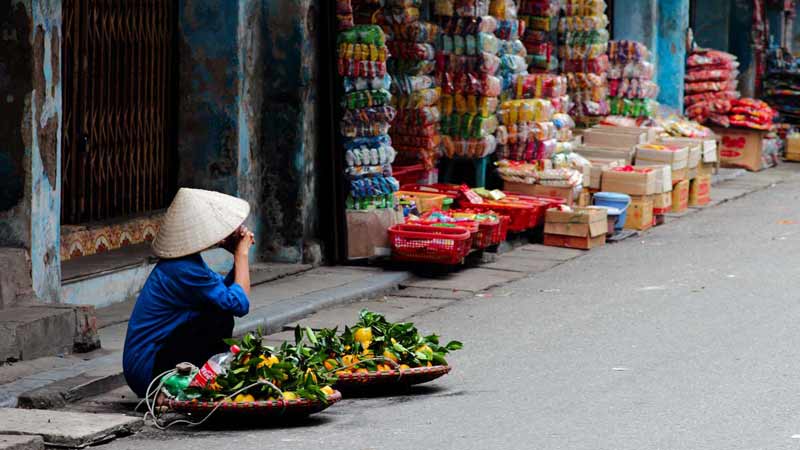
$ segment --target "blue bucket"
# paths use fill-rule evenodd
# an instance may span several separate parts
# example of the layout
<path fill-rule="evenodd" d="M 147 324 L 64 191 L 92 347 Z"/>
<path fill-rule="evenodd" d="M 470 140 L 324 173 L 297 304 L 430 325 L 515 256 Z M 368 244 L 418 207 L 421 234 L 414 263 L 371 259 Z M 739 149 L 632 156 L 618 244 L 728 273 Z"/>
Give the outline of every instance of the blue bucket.
<path fill-rule="evenodd" d="M 627 209 L 631 202 L 631 197 L 625 194 L 610 192 L 600 192 L 593 195 L 593 201 L 595 205 L 616 208 L 621 212 L 615 224 L 615 230 L 622 230 L 626 221 Z"/>

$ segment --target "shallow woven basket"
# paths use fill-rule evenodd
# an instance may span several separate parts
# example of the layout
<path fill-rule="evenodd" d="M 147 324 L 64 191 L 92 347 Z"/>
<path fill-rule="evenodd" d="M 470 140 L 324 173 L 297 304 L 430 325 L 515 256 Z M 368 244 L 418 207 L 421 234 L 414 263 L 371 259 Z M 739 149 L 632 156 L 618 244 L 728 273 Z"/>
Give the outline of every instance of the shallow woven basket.
<path fill-rule="evenodd" d="M 422 367 L 406 369 L 401 371 L 395 370 L 361 373 L 350 373 L 337 376 L 337 380 L 334 384 L 335 389 L 346 390 L 357 389 L 361 387 L 376 386 L 380 385 L 387 386 L 410 386 L 425 383 L 436 379 L 443 376 L 451 371 L 451 366 L 441 366 Z"/>
<path fill-rule="evenodd" d="M 303 399 L 295 400 L 282 400 L 247 402 L 204 402 L 169 400 L 166 405 L 174 412 L 198 414 L 208 414 L 221 403 L 213 414 L 226 417 L 235 416 L 245 416 L 292 417 L 305 416 L 322 411 L 342 399 L 341 393 L 336 391 L 328 397 L 328 402 L 324 403 L 320 401 Z"/>

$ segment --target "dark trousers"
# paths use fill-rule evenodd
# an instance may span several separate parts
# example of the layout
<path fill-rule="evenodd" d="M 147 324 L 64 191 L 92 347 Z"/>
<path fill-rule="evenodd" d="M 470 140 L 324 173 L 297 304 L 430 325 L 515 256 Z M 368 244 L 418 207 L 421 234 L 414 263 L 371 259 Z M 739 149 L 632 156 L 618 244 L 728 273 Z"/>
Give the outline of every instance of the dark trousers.
<path fill-rule="evenodd" d="M 174 369 L 176 365 L 182 362 L 189 362 L 200 368 L 213 355 L 229 351 L 229 346 L 222 341 L 231 337 L 234 325 L 234 319 L 232 315 L 219 312 L 203 312 L 198 317 L 187 322 L 176 328 L 166 339 L 160 351 L 156 355 L 153 371 L 153 378 L 166 371 Z"/>

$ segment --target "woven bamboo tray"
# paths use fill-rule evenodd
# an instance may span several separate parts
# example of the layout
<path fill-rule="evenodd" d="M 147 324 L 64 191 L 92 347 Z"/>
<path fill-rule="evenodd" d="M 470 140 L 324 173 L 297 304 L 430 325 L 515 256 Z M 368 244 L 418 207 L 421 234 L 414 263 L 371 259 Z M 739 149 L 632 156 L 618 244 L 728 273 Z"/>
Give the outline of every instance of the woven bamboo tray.
<path fill-rule="evenodd" d="M 401 371 L 396 370 L 362 373 L 351 373 L 340 375 L 334 384 L 334 388 L 341 390 L 350 390 L 375 386 L 408 386 L 420 384 L 432 381 L 445 375 L 451 371 L 451 366 L 431 366 L 406 369 Z"/>
<path fill-rule="evenodd" d="M 328 402 L 324 403 L 320 401 L 303 399 L 295 400 L 282 400 L 247 402 L 217 402 L 185 401 L 169 400 L 166 405 L 172 411 L 187 414 L 209 414 L 216 408 L 213 415 L 226 417 L 239 416 L 282 417 L 301 417 L 320 412 L 342 399 L 341 393 L 336 391 L 328 397 Z"/>

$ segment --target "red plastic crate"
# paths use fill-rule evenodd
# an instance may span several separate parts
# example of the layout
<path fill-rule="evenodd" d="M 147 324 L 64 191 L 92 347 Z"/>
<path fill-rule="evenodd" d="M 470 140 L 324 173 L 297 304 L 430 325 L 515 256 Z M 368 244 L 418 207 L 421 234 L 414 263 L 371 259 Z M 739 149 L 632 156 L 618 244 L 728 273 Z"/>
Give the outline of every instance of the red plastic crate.
<path fill-rule="evenodd" d="M 458 198 L 461 194 L 460 187 L 459 185 L 443 184 L 420 185 L 415 183 L 404 185 L 401 182 L 401 190 L 405 191 L 433 193 L 438 194 L 445 195 L 454 199 Z"/>
<path fill-rule="evenodd" d="M 399 261 L 424 262 L 453 265 L 460 263 L 469 252 L 472 245 L 472 236 L 470 230 L 460 227 L 440 227 L 425 225 L 398 224 L 390 227 L 388 231 L 392 249 L 392 258 Z"/>
<path fill-rule="evenodd" d="M 424 177 L 426 171 L 423 164 L 417 164 L 409 166 L 393 166 L 392 174 L 395 179 L 397 179 L 400 186 L 408 185 L 412 185 L 416 183 Z"/>
<path fill-rule="evenodd" d="M 469 203 L 462 203 L 463 207 L 480 212 L 494 212 L 509 217 L 510 221 L 508 227 L 508 231 L 515 232 L 522 232 L 533 227 L 532 223 L 535 219 L 536 210 L 537 206 L 530 203 L 519 202 L 521 203 L 510 203 L 506 204 L 500 203 L 485 204 Z"/>

